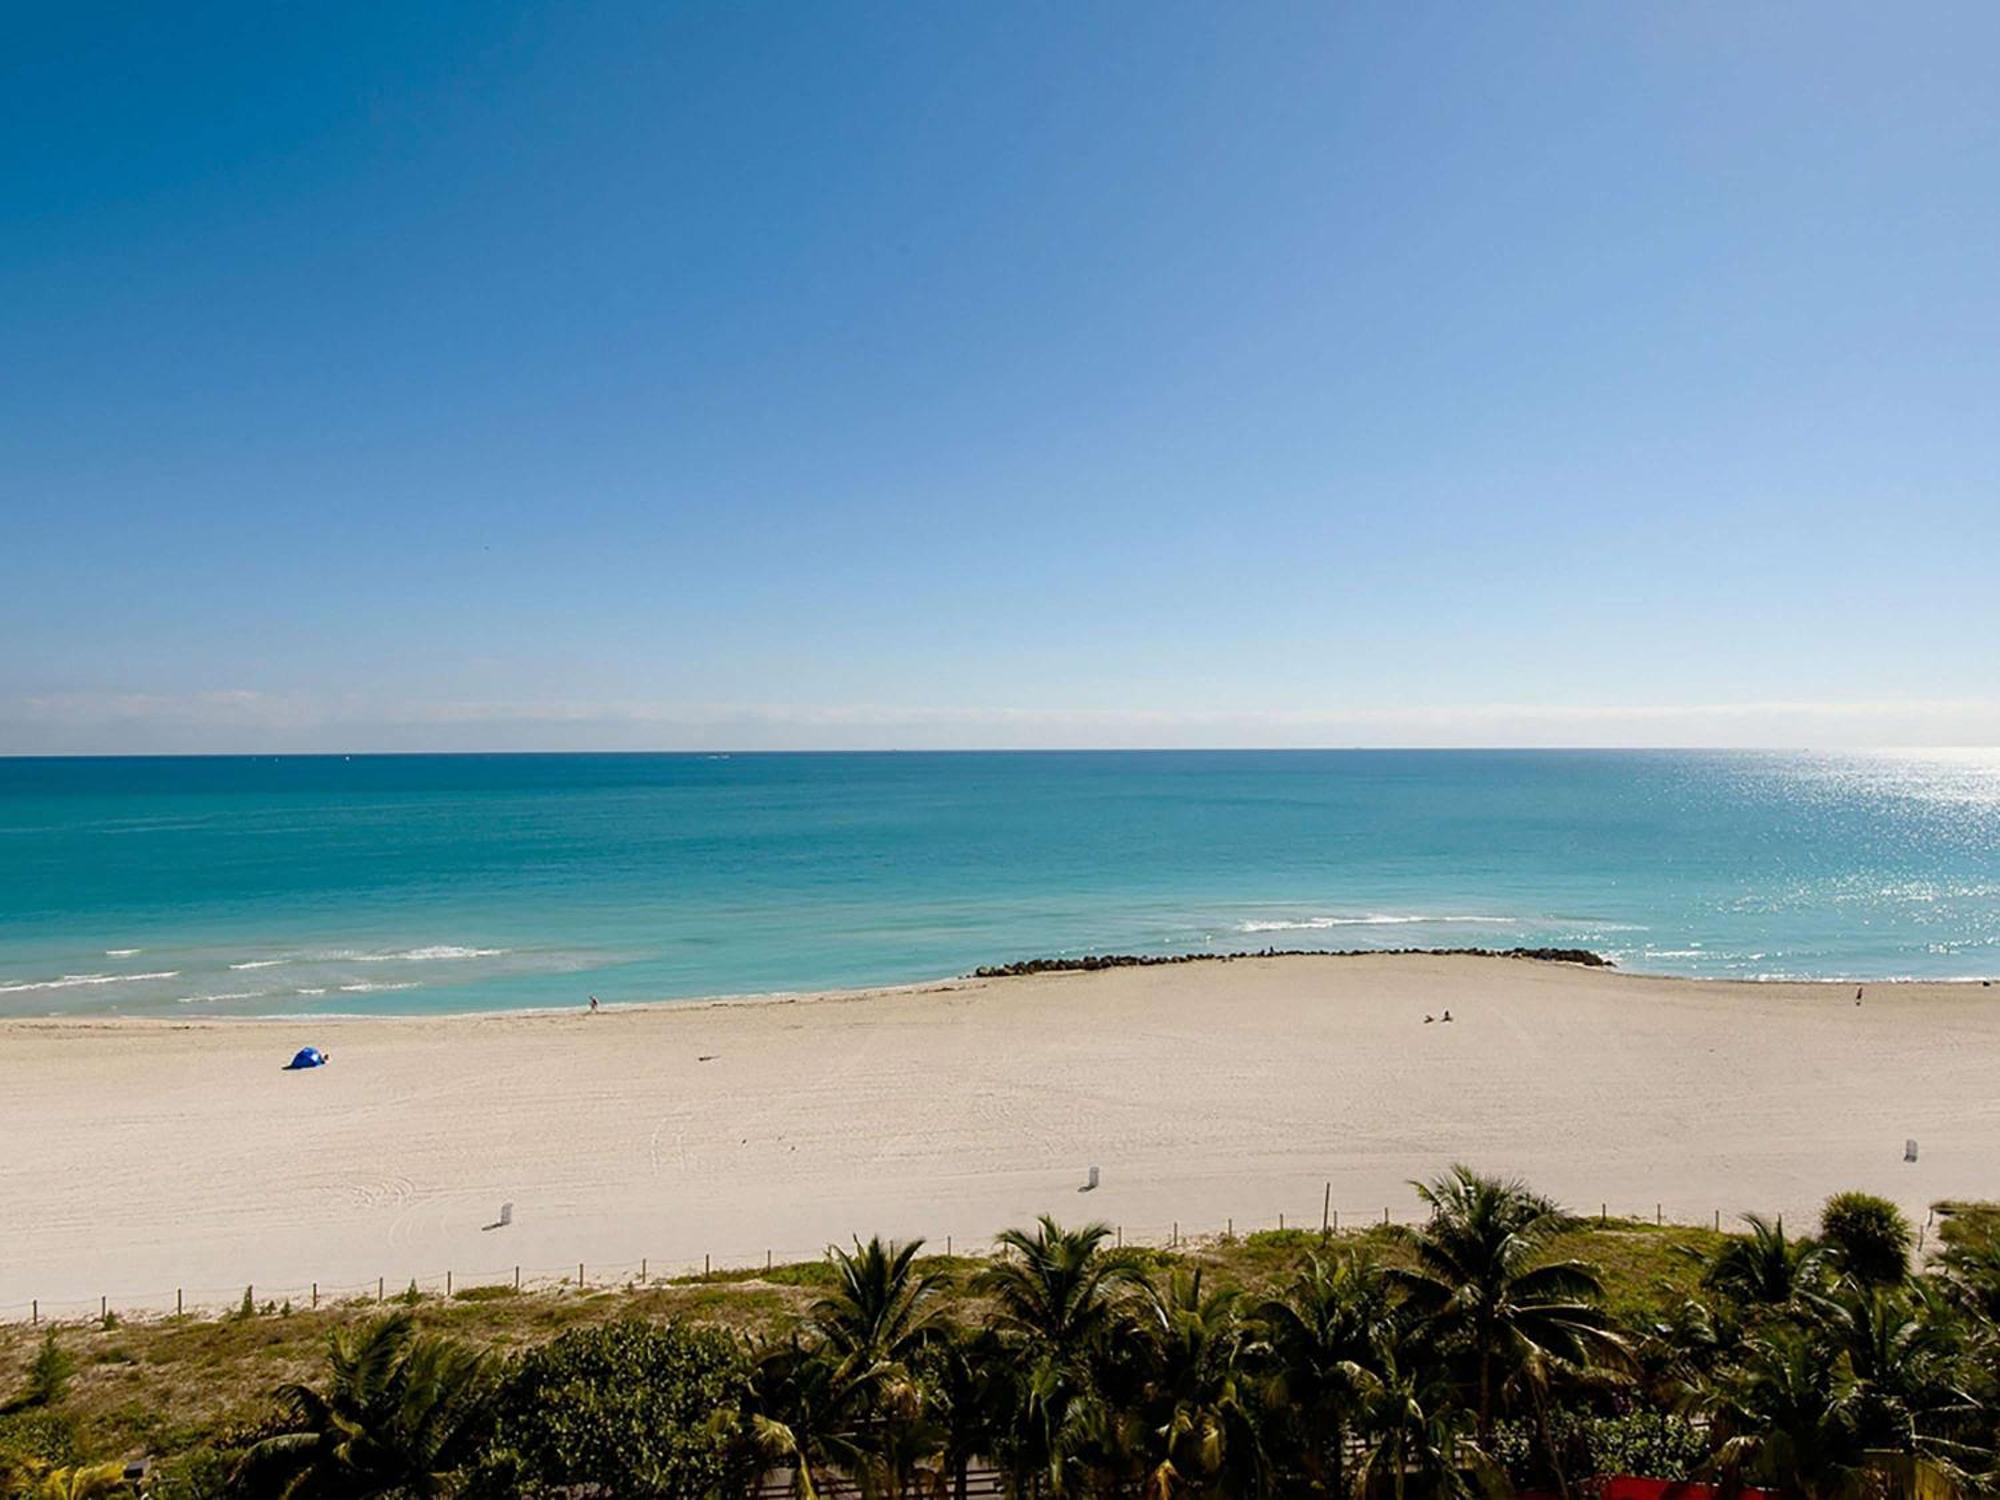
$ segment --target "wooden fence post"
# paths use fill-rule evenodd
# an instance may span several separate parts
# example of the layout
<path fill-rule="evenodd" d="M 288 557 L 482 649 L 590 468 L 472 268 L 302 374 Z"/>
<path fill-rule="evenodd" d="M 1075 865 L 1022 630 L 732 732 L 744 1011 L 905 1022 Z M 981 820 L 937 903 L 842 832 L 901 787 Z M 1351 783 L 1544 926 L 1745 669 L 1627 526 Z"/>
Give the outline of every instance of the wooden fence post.
<path fill-rule="evenodd" d="M 384 1301 L 384 1292 L 385 1278 L 378 1275 L 378 1305 Z"/>
<path fill-rule="evenodd" d="M 519 1264 L 514 1269 L 514 1288 L 517 1293 L 520 1289 L 521 1275 Z"/>
<path fill-rule="evenodd" d="M 316 1280 L 311 1287 L 311 1305 L 313 1309 L 317 1308 L 319 1299 Z"/>
<path fill-rule="evenodd" d="M 1325 1191 L 1323 1200 L 1322 1237 L 1325 1238 L 1331 1231 L 1330 1180 L 1325 1184 Z"/>

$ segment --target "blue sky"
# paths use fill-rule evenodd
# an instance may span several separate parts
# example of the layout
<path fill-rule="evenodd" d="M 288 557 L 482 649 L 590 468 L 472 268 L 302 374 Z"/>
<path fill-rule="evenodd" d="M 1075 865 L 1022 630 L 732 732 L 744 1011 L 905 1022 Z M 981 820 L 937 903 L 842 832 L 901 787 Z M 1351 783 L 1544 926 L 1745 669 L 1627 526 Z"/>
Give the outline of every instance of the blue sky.
<path fill-rule="evenodd" d="M 1086 744 L 2000 743 L 2000 8 L 1746 3 L 1667 5 L 562 5 L 15 7 L 0 70 L 0 751 Z"/>

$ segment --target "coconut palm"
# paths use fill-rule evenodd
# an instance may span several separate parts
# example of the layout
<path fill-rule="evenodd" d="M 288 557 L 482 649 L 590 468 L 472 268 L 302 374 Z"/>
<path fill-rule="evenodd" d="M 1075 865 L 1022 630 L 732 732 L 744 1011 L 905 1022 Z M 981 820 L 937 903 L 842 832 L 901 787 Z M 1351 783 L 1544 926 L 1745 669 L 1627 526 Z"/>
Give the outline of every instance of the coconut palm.
<path fill-rule="evenodd" d="M 864 1393 L 870 1446 L 890 1485 L 899 1493 L 906 1487 L 918 1463 L 934 1446 L 934 1434 L 925 1412 L 925 1392 L 913 1369 L 915 1359 L 935 1332 L 931 1316 L 940 1278 L 916 1268 L 923 1240 L 902 1244 L 877 1238 L 864 1245 L 857 1239 L 852 1253 L 836 1248 L 831 1251 L 838 1277 L 837 1290 L 813 1306 L 809 1326 L 824 1339 L 827 1350 L 857 1370 L 874 1370 Z"/>
<path fill-rule="evenodd" d="M 401 1313 L 363 1326 L 336 1331 L 330 1338 L 326 1387 L 291 1384 L 279 1389 L 286 1429 L 251 1446 L 238 1469 L 237 1484 L 247 1492 L 298 1500 L 337 1496 L 345 1500 L 394 1495 L 427 1496 L 444 1493 L 484 1439 L 491 1415 L 494 1384 L 488 1358 L 450 1340 L 417 1332 L 409 1314 Z"/>
<path fill-rule="evenodd" d="M 1033 1231 L 1010 1229 L 997 1238 L 1005 1257 L 983 1272 L 975 1285 L 995 1303 L 994 1323 L 1015 1358 L 1012 1429 L 1005 1446 L 1018 1478 L 1058 1496 L 1071 1488 L 1071 1471 L 1091 1429 L 1103 1430 L 1106 1416 L 1095 1403 L 1097 1388 L 1093 1361 L 1121 1320 L 1123 1295 L 1139 1278 L 1131 1261 L 1103 1250 L 1112 1231 L 1101 1223 L 1069 1231 L 1044 1214 Z"/>
<path fill-rule="evenodd" d="M 1246 1358 L 1252 1340 L 1240 1312 L 1241 1293 L 1232 1289 L 1203 1291 L 1201 1271 L 1175 1273 L 1165 1287 L 1147 1286 L 1137 1326 L 1150 1354 L 1141 1439 L 1147 1460 L 1144 1494 L 1152 1500 L 1184 1495 L 1247 1494 L 1256 1490 L 1264 1465 Z"/>
<path fill-rule="evenodd" d="M 744 1462 L 737 1466 L 749 1480 L 767 1467 L 789 1469 L 797 1500 L 817 1500 L 821 1472 L 832 1468 L 852 1479 L 871 1497 L 882 1492 L 881 1467 L 871 1442 L 870 1415 L 874 1387 L 886 1366 L 858 1361 L 827 1347 L 808 1344 L 796 1333 L 788 1339 L 752 1344 L 748 1387 L 738 1408 L 718 1413 L 715 1425 L 727 1430 Z"/>
<path fill-rule="evenodd" d="M 1475 1494 L 1504 1494 L 1505 1478 L 1485 1446 L 1475 1439 L 1471 1415 L 1460 1405 L 1445 1365 L 1420 1329 L 1384 1333 L 1358 1383 L 1358 1426 L 1365 1444 L 1352 1485 L 1357 1500 L 1465 1500 Z"/>
<path fill-rule="evenodd" d="M 1378 1341 L 1386 1332 L 1389 1316 L 1388 1285 L 1379 1264 L 1361 1253 L 1330 1256 L 1311 1255 L 1281 1297 L 1262 1303 L 1256 1315 L 1265 1335 L 1270 1406 L 1295 1417 L 1290 1426 L 1299 1464 L 1312 1494 L 1339 1495 L 1346 1493 L 1345 1447 L 1354 1411 Z"/>
<path fill-rule="evenodd" d="M 939 1287 L 938 1275 L 918 1270 L 915 1263 L 924 1243 L 921 1239 L 904 1244 L 876 1237 L 863 1244 L 857 1239 L 852 1253 L 835 1247 L 831 1252 L 838 1279 L 837 1290 L 812 1308 L 812 1326 L 841 1354 L 861 1357 L 865 1362 L 907 1362 L 930 1333 L 931 1307 Z"/>
<path fill-rule="evenodd" d="M 1955 1321 L 1941 1294 L 1932 1288 L 1914 1287 L 1907 1290 L 1847 1281 L 1834 1294 L 1813 1298 L 1812 1309 L 1829 1358 L 1844 1358 L 1853 1382 L 1853 1419 L 1870 1449 L 1963 1461 L 1986 1456 L 1949 1435 L 1945 1429 L 1965 1427 L 1977 1412 L 1977 1403 L 1964 1387 L 1969 1370 Z"/>
<path fill-rule="evenodd" d="M 1799 1329 L 1778 1323 L 1750 1343 L 1745 1361 L 1724 1372 L 1703 1403 L 1715 1444 L 1714 1469 L 1725 1484 L 1752 1483 L 1774 1489 L 1790 1500 L 1849 1500 L 1865 1486 L 1866 1445 L 1860 1424 L 1855 1380 L 1843 1361 L 1831 1358 Z"/>
<path fill-rule="evenodd" d="M 1641 1332 L 1632 1354 L 1638 1391 L 1657 1407 L 1670 1408 L 1685 1401 L 1723 1366 L 1739 1356 L 1749 1331 L 1740 1305 L 1729 1299 L 1688 1296 L 1671 1306 Z"/>
<path fill-rule="evenodd" d="M 1744 1215 L 1750 1233 L 1732 1238 L 1717 1251 L 1703 1275 L 1704 1286 L 1752 1309 L 1784 1307 L 1823 1282 L 1827 1264 L 1823 1250 L 1809 1242 L 1788 1240 L 1781 1220 L 1773 1221 L 1754 1213 Z"/>
<path fill-rule="evenodd" d="M 1441 1348 L 1467 1362 L 1480 1446 L 1491 1446 L 1494 1421 L 1508 1382 L 1554 1360 L 1577 1366 L 1602 1358 L 1623 1356 L 1625 1346 L 1598 1305 L 1603 1292 L 1595 1271 L 1579 1260 L 1547 1261 L 1543 1252 L 1563 1222 L 1554 1207 L 1516 1182 L 1483 1177 L 1462 1165 L 1428 1184 L 1414 1184 L 1433 1216 L 1411 1239 L 1417 1265 L 1388 1271 L 1388 1278 L 1403 1294 L 1403 1314 L 1424 1322 Z"/>
<path fill-rule="evenodd" d="M 928 1413 L 935 1438 L 935 1463 L 941 1486 L 955 1500 L 964 1500 L 971 1467 L 977 1458 L 993 1456 L 1000 1445 L 1002 1405 L 1006 1391 L 1006 1364 L 997 1339 L 989 1330 L 969 1331 L 946 1325 L 934 1325 L 918 1356 L 923 1384 L 928 1394 Z"/>
<path fill-rule="evenodd" d="M 1939 1260 L 1946 1286 L 1956 1304 L 1969 1315 L 1985 1325 L 2000 1325 L 2000 1239 L 1981 1235 L 1968 1242 L 1948 1243 Z"/>

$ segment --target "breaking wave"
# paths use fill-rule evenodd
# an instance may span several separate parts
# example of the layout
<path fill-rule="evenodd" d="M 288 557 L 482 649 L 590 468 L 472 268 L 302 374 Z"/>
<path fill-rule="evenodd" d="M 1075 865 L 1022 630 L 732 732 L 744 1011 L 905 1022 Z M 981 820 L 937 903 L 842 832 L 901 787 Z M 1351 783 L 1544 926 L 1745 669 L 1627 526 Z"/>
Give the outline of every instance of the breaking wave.
<path fill-rule="evenodd" d="M 1399 925 L 1434 925 L 1459 924 L 1517 926 L 1520 918 L 1475 914 L 1461 915 L 1365 914 L 1358 916 L 1327 916 L 1290 920 L 1250 920 L 1238 924 L 1237 930 L 1246 933 L 1323 930 L 1352 927 Z"/>
<path fill-rule="evenodd" d="M 452 945 L 436 945 L 389 953 L 355 955 L 357 962 L 417 962 L 471 959 L 506 955 L 510 950 L 503 948 L 483 948 Z"/>
<path fill-rule="evenodd" d="M 139 974 L 94 974 L 66 975 L 50 980 L 9 982 L 0 986 L 0 994 L 35 992 L 153 980 L 163 980 L 178 977 L 179 971 L 159 971 Z"/>

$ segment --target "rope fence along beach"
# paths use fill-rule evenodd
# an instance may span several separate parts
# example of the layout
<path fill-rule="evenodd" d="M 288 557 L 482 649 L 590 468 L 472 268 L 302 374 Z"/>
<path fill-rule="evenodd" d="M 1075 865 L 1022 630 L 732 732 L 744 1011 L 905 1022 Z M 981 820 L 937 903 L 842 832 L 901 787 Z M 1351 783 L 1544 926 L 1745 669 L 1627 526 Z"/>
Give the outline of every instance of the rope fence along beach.
<path fill-rule="evenodd" d="M 581 1260 L 559 1267 L 497 1266 L 387 1271 L 368 1279 L 266 1283 L 249 1278 L 229 1284 L 112 1291 L 0 1303 L 0 1323 L 69 1323 L 118 1318 L 282 1312 L 344 1306 L 385 1305 L 429 1298 L 476 1298 L 520 1294 L 601 1294 L 713 1281 L 745 1280 L 825 1259 L 831 1246 L 852 1243 L 850 1234 L 809 1247 L 768 1247 L 618 1261 Z M 1338 1207 L 1328 1184 L 1306 1215 L 1280 1210 L 1259 1220 L 1226 1216 L 1222 1223 L 1201 1228 L 1183 1223 L 1137 1225 L 1108 1219 L 1114 1249 L 1198 1250 L 1270 1235 L 1303 1241 L 1359 1237 L 1387 1226 L 1418 1227 L 1429 1220 L 1423 1209 Z M 1716 1208 L 1669 1212 L 1661 1201 L 1630 1205 L 1603 1198 L 1589 1208 L 1569 1210 L 1579 1228 L 1720 1232 L 1739 1223 L 1739 1215 Z M 996 1254 L 995 1235 L 949 1232 L 927 1237 L 926 1248 L 943 1255 L 981 1260 Z"/>

